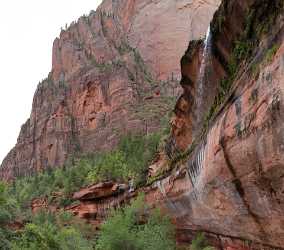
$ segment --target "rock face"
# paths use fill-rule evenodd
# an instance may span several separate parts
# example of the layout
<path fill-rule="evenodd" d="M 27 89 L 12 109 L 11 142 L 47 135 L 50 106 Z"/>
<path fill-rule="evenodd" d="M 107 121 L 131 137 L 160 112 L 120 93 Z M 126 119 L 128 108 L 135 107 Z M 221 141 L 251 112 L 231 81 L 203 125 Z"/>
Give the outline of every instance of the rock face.
<path fill-rule="evenodd" d="M 125 0 L 114 1 L 105 0 L 95 12 L 91 12 L 89 16 L 82 17 L 68 28 L 62 31 L 59 38 L 54 40 L 52 59 L 52 69 L 47 79 L 39 84 L 34 97 L 31 115 L 27 122 L 23 125 L 16 145 L 7 156 L 1 166 L 0 177 L 7 180 L 17 176 L 28 175 L 40 169 L 63 165 L 68 158 L 78 155 L 112 148 L 122 135 L 130 131 L 135 132 L 146 133 L 157 130 L 160 126 L 160 120 L 171 108 L 173 98 L 179 93 L 179 59 L 183 53 L 189 40 L 203 37 L 213 14 L 220 0 L 167 0 L 159 1 L 145 0 L 141 1 Z"/>
<path fill-rule="evenodd" d="M 205 93 L 211 92 L 220 97 L 220 79 L 228 79 L 232 82 L 230 89 L 226 91 L 226 95 L 206 124 L 198 137 L 193 128 L 197 126 L 192 109 L 197 92 L 200 82 L 197 81 L 202 61 L 204 47 L 200 41 L 192 42 L 182 60 L 182 86 L 184 91 L 177 103 L 172 123 L 173 127 L 168 153 L 174 145 L 179 150 L 190 148 L 182 159 L 173 159 L 175 154 L 168 154 L 175 164 L 171 171 L 167 171 L 163 177 L 159 177 L 150 184 L 135 192 L 144 192 L 146 201 L 150 206 L 159 207 L 171 216 L 177 227 L 177 238 L 180 243 L 190 241 L 192 235 L 198 231 L 204 231 L 213 245 L 220 249 L 283 249 L 284 241 L 284 116 L 283 108 L 284 88 L 284 7 L 282 1 L 266 1 L 225 0 L 211 22 L 212 38 L 212 59 L 211 72 Z M 106 185 L 102 184 L 77 193 L 80 204 L 69 209 L 81 217 L 104 219 L 109 209 L 129 201 L 135 195 L 124 188 L 122 193 L 108 192 L 113 185 L 105 189 L 106 196 L 98 200 L 94 197 L 102 192 L 97 188 Z M 232 75 L 230 61 L 233 56 L 239 60 Z M 202 102 L 214 104 L 214 98 L 205 96 Z M 237 51 L 246 51 L 245 57 L 240 57 Z M 242 41 L 242 36 L 250 42 L 250 47 Z M 157 162 L 157 168 L 162 168 L 163 164 Z M 85 195 L 93 198 L 82 200 Z"/>
<path fill-rule="evenodd" d="M 190 241 L 193 234 L 198 231 L 205 232 L 210 241 L 216 248 L 229 250 L 270 249 L 283 249 L 284 241 L 284 116 L 283 108 L 284 84 L 284 5 L 282 0 L 271 1 L 267 0 L 224 0 L 221 6 L 214 16 L 211 26 L 210 65 L 204 65 L 206 47 L 201 40 L 191 42 L 181 62 L 183 92 L 177 102 L 172 120 L 172 133 L 165 148 L 155 164 L 151 165 L 151 181 L 146 186 L 132 193 L 126 185 L 111 183 L 103 183 L 88 187 L 74 194 L 74 199 L 79 200 L 79 204 L 66 209 L 98 226 L 104 219 L 110 209 L 128 202 L 139 192 L 144 192 L 146 201 L 151 207 L 159 207 L 171 216 L 177 228 L 177 239 L 179 243 Z M 167 170 L 161 161 L 165 161 L 165 155 L 170 163 Z M 64 115 L 63 107 L 59 113 Z M 129 17 L 124 15 L 125 20 Z"/>
<path fill-rule="evenodd" d="M 183 230 L 199 230 L 220 235 L 220 239 L 227 237 L 246 240 L 252 243 L 252 249 L 262 249 L 254 244 L 262 244 L 269 248 L 282 248 L 284 244 L 284 198 L 283 193 L 284 181 L 283 177 L 284 165 L 284 118 L 283 114 L 284 80 L 284 42 L 283 1 L 231 1 L 223 1 L 211 24 L 212 38 L 212 71 L 208 78 L 203 102 L 215 105 L 212 96 L 208 97 L 209 91 L 217 96 L 222 83 L 221 79 L 227 78 L 232 84 L 223 101 L 210 120 L 206 122 L 200 137 L 196 136 L 193 129 L 196 123 L 192 110 L 198 87 L 196 65 L 201 65 L 202 57 L 200 50 L 200 43 L 192 41 L 185 56 L 190 56 L 190 60 L 182 59 L 182 84 L 184 91 L 176 106 L 175 115 L 173 119 L 173 144 L 180 149 L 188 149 L 189 156 L 176 165 L 170 176 L 156 183 L 157 190 L 153 191 L 151 201 L 160 199 L 163 207 L 175 218 L 177 227 Z M 232 66 L 232 57 L 240 64 Z M 239 50 L 245 53 L 244 57 L 240 56 Z M 183 133 L 188 136 L 177 136 Z M 234 72 L 229 70 L 234 67 Z"/>
<path fill-rule="evenodd" d="M 101 183 L 87 187 L 73 194 L 73 199 L 81 202 L 76 205 L 70 206 L 65 208 L 65 210 L 71 212 L 75 215 L 81 218 L 86 220 L 93 225 L 99 230 L 100 225 L 105 219 L 108 213 L 110 208 L 118 208 L 122 206 L 135 196 L 135 193 L 130 192 L 130 190 L 128 186 L 124 184 L 119 184 L 111 182 L 105 182 Z"/>

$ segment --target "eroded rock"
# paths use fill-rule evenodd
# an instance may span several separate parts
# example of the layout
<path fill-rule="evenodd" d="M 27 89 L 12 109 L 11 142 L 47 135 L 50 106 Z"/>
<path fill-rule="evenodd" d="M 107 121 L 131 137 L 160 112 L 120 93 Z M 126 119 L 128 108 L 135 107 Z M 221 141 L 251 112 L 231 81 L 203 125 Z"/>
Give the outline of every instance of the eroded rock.
<path fill-rule="evenodd" d="M 16 176 L 30 175 L 37 171 L 52 167 L 61 166 L 72 157 L 101 150 L 109 150 L 115 146 L 121 136 L 130 132 L 146 134 L 158 130 L 160 126 L 160 120 L 166 113 L 172 109 L 170 99 L 180 93 L 179 80 L 179 59 L 183 54 L 189 39 L 195 39 L 203 37 L 213 13 L 219 4 L 219 0 L 201 1 L 202 0 L 164 1 L 151 1 L 147 0 L 139 1 L 125 0 L 117 1 L 105 0 L 97 10 L 73 23 L 55 39 L 53 46 L 52 61 L 52 69 L 47 79 L 39 85 L 35 94 L 31 115 L 27 122 L 23 125 L 16 145 L 7 156 L 1 166 L 0 175 L 2 179 L 8 180 Z"/>

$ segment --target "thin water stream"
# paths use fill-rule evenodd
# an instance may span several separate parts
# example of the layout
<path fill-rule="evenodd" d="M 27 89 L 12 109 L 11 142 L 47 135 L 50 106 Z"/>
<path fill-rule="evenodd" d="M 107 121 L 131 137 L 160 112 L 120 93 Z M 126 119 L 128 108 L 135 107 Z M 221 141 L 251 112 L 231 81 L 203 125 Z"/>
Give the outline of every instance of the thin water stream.
<path fill-rule="evenodd" d="M 212 37 L 210 26 L 209 26 L 207 31 L 205 40 L 204 41 L 204 47 L 203 51 L 201 64 L 200 66 L 199 73 L 197 81 L 197 90 L 195 100 L 196 105 L 195 106 L 195 111 L 194 109 L 196 119 L 195 134 L 196 134 L 200 131 L 197 131 L 200 126 L 201 125 L 204 114 L 203 114 L 205 109 L 204 105 L 205 101 L 205 90 L 207 79 L 207 70 L 210 65 L 211 61 Z"/>

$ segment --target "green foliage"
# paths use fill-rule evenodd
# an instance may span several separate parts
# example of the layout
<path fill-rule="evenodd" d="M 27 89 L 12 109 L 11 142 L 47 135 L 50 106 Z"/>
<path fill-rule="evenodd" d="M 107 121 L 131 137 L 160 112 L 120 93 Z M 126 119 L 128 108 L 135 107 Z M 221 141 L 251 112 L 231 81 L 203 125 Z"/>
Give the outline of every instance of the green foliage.
<path fill-rule="evenodd" d="M 174 232 L 171 224 L 168 218 L 161 215 L 158 211 L 150 212 L 148 208 L 145 206 L 144 197 L 140 195 L 131 205 L 119 210 L 114 211 L 108 219 L 102 226 L 98 241 L 97 240 L 96 250 L 119 250 L 123 249 L 128 250 L 128 249 L 135 250 L 171 250 L 175 249 Z"/>
<path fill-rule="evenodd" d="M 122 41 L 119 47 L 117 48 L 121 56 L 122 55 L 126 54 L 134 50 L 127 42 L 123 41 Z"/>
<path fill-rule="evenodd" d="M 219 85 L 217 94 L 215 97 L 214 101 L 209 110 L 205 118 L 204 128 L 206 129 L 209 125 L 209 123 L 218 110 L 218 109 L 224 101 L 226 97 L 230 90 L 232 82 L 232 80 L 231 80 L 227 78 L 221 80 Z"/>
<path fill-rule="evenodd" d="M 55 170 L 47 170 L 43 172 L 37 174 L 31 177 L 26 177 L 17 179 L 13 184 L 9 186 L 8 192 L 10 197 L 13 197 L 16 202 L 16 204 L 20 204 L 21 211 L 23 216 L 25 217 L 29 216 L 29 210 L 31 201 L 35 198 L 44 197 L 48 197 L 49 201 L 56 202 L 60 205 L 64 206 L 68 205 L 73 201 L 69 198 L 72 193 L 88 183 L 86 177 L 89 172 L 92 168 L 94 164 L 94 159 L 81 159 L 76 161 L 75 161 L 73 165 L 68 167 L 58 168 Z M 56 193 L 60 195 L 54 196 L 53 194 Z"/>
<path fill-rule="evenodd" d="M 266 53 L 265 58 L 264 62 L 265 60 L 265 63 L 271 63 L 274 56 L 278 50 L 280 46 L 279 44 L 277 44 L 273 45 Z"/>
<path fill-rule="evenodd" d="M 272 62 L 273 58 L 278 50 L 280 46 L 279 44 L 274 44 L 271 48 L 267 50 L 262 61 L 254 63 L 251 68 L 252 75 L 258 78 L 261 65 L 264 66 Z"/>
<path fill-rule="evenodd" d="M 47 170 L 30 177 L 19 178 L 12 184 L 8 186 L 0 182 L 0 222 L 9 220 L 17 215 L 21 215 L 22 218 L 28 218 L 31 216 L 30 211 L 30 204 L 34 198 L 40 198 L 48 197 L 49 203 L 54 203 L 60 206 L 65 206 L 70 205 L 73 201 L 71 197 L 73 193 L 82 187 L 94 182 L 108 180 L 128 181 L 131 177 L 137 185 L 145 181 L 147 167 L 149 163 L 153 158 L 156 152 L 161 137 L 160 134 L 150 134 L 145 136 L 139 135 L 129 135 L 122 138 L 116 150 L 87 157 L 72 161 L 68 166 L 60 168 Z"/>
<path fill-rule="evenodd" d="M 117 149 L 113 151 L 100 155 L 97 165 L 90 171 L 88 175 L 88 179 L 90 182 L 94 182 L 113 179 L 121 181 L 126 181 L 129 179 L 133 179 L 137 185 L 145 181 L 145 175 L 148 165 L 153 158 L 157 150 L 159 142 L 161 137 L 160 134 L 155 134 L 144 135 L 146 136 L 138 135 L 130 135 L 123 137 L 119 144 Z"/>
<path fill-rule="evenodd" d="M 22 232 L 17 234 L 10 233 L 8 229 L 1 229 L 0 234 L 1 241 L 9 249 L 80 249 L 92 249 L 90 244 L 85 239 L 92 239 L 94 235 L 90 234 L 91 230 L 83 223 L 76 221 L 73 216 L 63 213 L 57 216 L 47 213 L 40 213 L 36 216 L 32 215 L 30 209 L 30 204 L 34 198 L 48 198 L 49 203 L 65 206 L 73 202 L 72 197 L 72 193 L 80 188 L 96 181 L 108 180 L 113 179 L 121 181 L 126 181 L 133 179 L 136 185 L 145 181 L 147 167 L 149 163 L 153 158 L 159 144 L 161 135 L 159 134 L 150 134 L 145 136 L 139 135 L 130 135 L 123 137 L 117 147 L 117 149 L 107 153 L 101 153 L 96 155 L 85 157 L 79 160 L 72 160 L 68 166 L 55 169 L 50 169 L 32 176 L 20 178 L 9 185 L 0 182 L 0 226 L 19 219 L 28 222 Z M 143 231 L 145 235 L 150 234 L 146 226 Z M 151 224 L 155 217 L 150 217 Z M 155 249 L 154 247 L 148 248 L 141 249 Z"/>
<path fill-rule="evenodd" d="M 67 250 L 71 249 L 78 250 L 83 250 L 93 249 L 94 245 L 94 239 L 87 238 L 77 225 L 74 221 L 72 215 L 67 215 L 66 212 L 57 216 L 53 214 L 42 211 L 36 215 L 31 223 L 26 224 L 24 229 L 17 239 L 12 242 L 11 250 Z M 89 228 L 89 229 L 91 233 L 91 228 Z M 68 221 L 65 219 L 68 218 Z"/>
<path fill-rule="evenodd" d="M 7 228 L 7 225 L 15 220 L 19 213 L 19 208 L 18 204 L 14 198 L 9 196 L 8 189 L 8 185 L 2 182 L 0 182 L 0 249 L 7 250 L 11 248 L 11 241 L 15 238 L 15 234 Z"/>
<path fill-rule="evenodd" d="M 190 250 L 214 250 L 214 248 L 209 246 L 208 245 L 206 242 L 205 237 L 203 233 L 198 233 L 196 237 L 192 242 L 191 247 L 190 245 Z"/>
<path fill-rule="evenodd" d="M 0 182 L 0 226 L 12 221 L 19 213 L 19 207 L 17 201 L 13 198 L 15 197 L 11 197 L 8 192 L 8 185 L 2 182 Z"/>
<path fill-rule="evenodd" d="M 141 72 L 143 72 L 145 78 L 149 83 L 153 83 L 153 78 L 150 72 L 149 72 L 147 67 L 142 57 L 137 49 L 133 49 L 134 57 L 135 61 L 135 65 L 139 68 Z"/>
<path fill-rule="evenodd" d="M 252 48 L 252 42 L 245 40 L 241 40 L 243 41 L 236 41 L 235 44 L 233 52 L 233 57 L 236 63 L 238 63 L 245 59 L 251 54 L 253 46 Z M 229 72 L 232 74 L 235 72 Z"/>
<path fill-rule="evenodd" d="M 127 167 L 126 163 L 126 159 L 124 155 L 121 151 L 115 150 L 117 151 L 112 151 L 111 153 L 107 153 L 101 156 L 101 159 L 94 169 L 89 173 L 87 179 L 91 182 L 105 181 L 108 180 L 112 179 L 121 180 L 121 181 L 126 179 L 129 175 L 131 175 L 128 168 Z"/>
<path fill-rule="evenodd" d="M 0 226 L 0 249 L 3 250 L 10 250 L 12 246 L 12 242 L 17 239 L 17 234 L 13 232 L 6 228 Z"/>
<path fill-rule="evenodd" d="M 94 57 L 91 58 L 91 63 L 94 67 L 98 68 L 101 72 L 108 72 L 112 70 L 112 64 L 110 63 L 104 62 L 102 63 L 98 62 L 96 58 Z"/>
<path fill-rule="evenodd" d="M 7 227 L 7 225 L 0 225 L 0 249 L 7 250 L 55 250 L 67 250 L 72 249 L 76 250 L 85 249 L 94 249 L 94 234 L 92 228 L 80 220 L 65 212 L 60 213 L 56 216 L 50 213 L 42 211 L 35 215 L 30 222 L 26 224 L 23 230 L 16 232 L 10 231 Z"/>
<path fill-rule="evenodd" d="M 225 81 L 228 86 L 231 86 L 242 64 L 248 63 L 255 50 L 258 46 L 262 38 L 269 33 L 269 30 L 275 23 L 281 12 L 283 12 L 284 6 L 283 0 L 267 1 L 269 0 L 264 0 L 260 1 L 256 1 L 249 9 L 243 25 L 244 27 L 243 31 L 235 42 L 232 50 L 230 59 L 228 63 L 227 71 L 228 75 L 221 83 Z M 214 16 L 213 28 L 212 26 L 214 36 L 219 35 L 222 31 L 222 27 L 225 21 L 225 17 L 229 15 L 229 11 L 227 1 L 224 1 Z M 224 100 L 224 94 L 228 94 L 228 90 L 224 92 L 221 85 L 220 85 L 212 107 L 209 111 L 205 122 L 208 123 L 208 122 L 216 112 L 217 109 Z M 272 59 L 279 47 L 275 45 L 266 53 L 264 60 L 265 63 L 269 63 Z M 259 63 L 254 63 L 250 69 L 254 76 L 258 76 L 259 68 Z"/>

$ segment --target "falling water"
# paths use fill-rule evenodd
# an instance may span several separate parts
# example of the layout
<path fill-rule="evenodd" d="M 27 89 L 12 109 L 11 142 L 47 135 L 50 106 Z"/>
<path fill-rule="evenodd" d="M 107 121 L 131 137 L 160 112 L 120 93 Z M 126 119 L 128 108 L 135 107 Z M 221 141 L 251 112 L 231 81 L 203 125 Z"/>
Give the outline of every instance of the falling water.
<path fill-rule="evenodd" d="M 204 46 L 201 64 L 199 74 L 197 81 L 197 85 L 198 85 L 197 89 L 196 102 L 195 112 L 197 121 L 196 122 L 196 127 L 199 129 L 202 121 L 202 114 L 204 111 L 204 89 L 206 82 L 206 72 L 210 62 L 211 62 L 211 46 L 212 48 L 211 39 L 211 31 L 209 25 L 207 32 L 206 37 L 204 41 Z M 187 167 L 188 175 L 192 184 L 193 188 L 194 188 L 198 181 L 198 177 L 202 170 L 205 156 L 205 152 L 206 144 L 202 144 L 198 151 L 196 153 L 195 157 L 187 162 Z M 162 181 L 158 181 L 156 184 L 161 193 L 164 197 L 166 201 L 168 208 L 174 211 L 178 209 L 180 213 L 185 212 L 182 206 L 178 206 L 178 204 L 174 204 L 168 197 Z M 193 189 L 194 198 L 197 199 L 197 195 Z M 197 129 L 194 131 L 198 133 Z"/>
<path fill-rule="evenodd" d="M 202 116 L 204 109 L 203 104 L 204 106 L 204 89 L 206 82 L 206 73 L 208 66 L 211 61 L 211 49 L 212 45 L 211 36 L 212 38 L 211 32 L 210 25 L 209 25 L 204 43 L 204 47 L 203 52 L 202 59 L 200 67 L 199 74 L 197 81 L 197 86 L 196 105 L 195 110 L 197 122 L 196 121 L 196 126 L 197 130 L 199 128 L 202 121 Z"/>
<path fill-rule="evenodd" d="M 163 184 L 162 180 L 161 180 L 157 182 L 157 186 L 160 191 L 165 199 L 166 203 L 165 203 L 169 210 L 174 212 L 175 210 L 176 212 L 176 208 L 174 204 L 167 196 L 167 194 Z"/>
<path fill-rule="evenodd" d="M 158 187 L 160 191 L 164 197 L 167 197 L 166 192 L 163 185 L 162 181 L 158 181 L 157 184 Z"/>
<path fill-rule="evenodd" d="M 203 163 L 205 155 L 205 147 L 203 144 L 200 149 L 198 151 L 196 155 L 193 159 L 188 161 L 188 173 L 193 187 L 194 186 L 196 185 L 197 179 L 200 174 L 203 167 Z"/>

